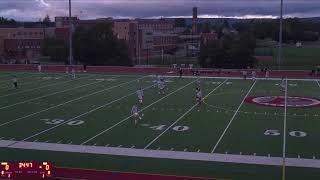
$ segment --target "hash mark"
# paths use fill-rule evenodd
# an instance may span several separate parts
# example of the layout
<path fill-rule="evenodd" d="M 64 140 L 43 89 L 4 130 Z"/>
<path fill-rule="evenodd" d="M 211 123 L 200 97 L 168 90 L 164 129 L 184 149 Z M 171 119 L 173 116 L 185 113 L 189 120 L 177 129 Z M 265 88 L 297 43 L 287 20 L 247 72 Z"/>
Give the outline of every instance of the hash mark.
<path fill-rule="evenodd" d="M 172 151 L 175 149 L 173 148 L 169 149 Z"/>
<path fill-rule="evenodd" d="M 184 152 L 188 151 L 186 150 L 188 149 L 184 149 Z"/>
<path fill-rule="evenodd" d="M 197 152 L 200 152 L 200 149 L 198 149 Z"/>
<path fill-rule="evenodd" d="M 107 147 L 110 145 L 108 144 L 106 145 L 104 146 Z"/>
<path fill-rule="evenodd" d="M 160 150 L 160 147 L 158 147 L 157 150 Z"/>
<path fill-rule="evenodd" d="M 118 146 L 119 148 L 123 146 L 121 145 Z"/>
<path fill-rule="evenodd" d="M 132 145 L 131 148 L 134 148 L 136 146 Z"/>

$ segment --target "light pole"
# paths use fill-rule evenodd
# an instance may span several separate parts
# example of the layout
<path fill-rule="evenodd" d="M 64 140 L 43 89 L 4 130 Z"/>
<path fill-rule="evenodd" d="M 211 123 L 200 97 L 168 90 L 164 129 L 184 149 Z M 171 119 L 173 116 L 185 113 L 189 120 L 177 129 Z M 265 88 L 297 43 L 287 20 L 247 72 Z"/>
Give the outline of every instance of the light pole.
<path fill-rule="evenodd" d="M 69 65 L 72 65 L 73 61 L 73 57 L 72 46 L 73 44 L 72 43 L 73 25 L 71 17 L 72 16 L 71 11 L 71 0 L 69 0 Z"/>
<path fill-rule="evenodd" d="M 282 62 L 282 51 L 283 35 L 283 0 L 281 0 L 280 16 L 280 21 L 279 36 L 279 41 L 278 56 L 278 68 L 280 71 L 280 67 Z"/>

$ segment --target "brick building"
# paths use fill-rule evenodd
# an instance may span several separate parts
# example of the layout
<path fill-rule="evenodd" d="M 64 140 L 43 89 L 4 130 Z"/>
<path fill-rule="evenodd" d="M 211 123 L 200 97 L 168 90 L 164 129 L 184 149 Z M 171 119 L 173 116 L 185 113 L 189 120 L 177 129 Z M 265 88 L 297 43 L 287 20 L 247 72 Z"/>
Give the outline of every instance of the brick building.
<path fill-rule="evenodd" d="M 0 51 L 4 55 L 8 55 L 16 58 L 23 59 L 31 59 L 40 56 L 42 44 L 45 36 L 45 32 L 44 28 L 0 28 L 0 34 L 1 38 L 0 43 Z"/>
<path fill-rule="evenodd" d="M 136 21 L 124 20 L 117 20 L 113 22 L 113 32 L 116 37 L 121 40 L 123 40 L 127 43 L 130 57 L 134 57 L 138 56 L 138 48 L 137 50 L 138 44 L 138 40 L 137 42 L 138 36 L 137 37 L 138 32 L 138 28 L 137 30 L 138 24 Z"/>

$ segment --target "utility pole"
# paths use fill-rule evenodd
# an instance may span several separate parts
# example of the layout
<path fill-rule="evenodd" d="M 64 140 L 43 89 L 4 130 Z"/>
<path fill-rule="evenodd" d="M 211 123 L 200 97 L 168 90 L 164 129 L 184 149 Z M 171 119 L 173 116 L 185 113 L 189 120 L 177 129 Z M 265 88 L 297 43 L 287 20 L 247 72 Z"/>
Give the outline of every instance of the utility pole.
<path fill-rule="evenodd" d="M 71 0 L 69 0 L 69 65 L 72 65 L 73 63 L 73 54 L 72 49 L 73 41 L 72 43 L 73 30 L 73 26 L 71 10 Z"/>
<path fill-rule="evenodd" d="M 283 44 L 282 46 L 283 40 L 283 0 L 281 0 L 280 16 L 280 26 L 279 31 L 280 29 L 279 34 L 279 40 L 278 55 L 278 68 L 280 71 L 282 60 L 283 62 L 282 55 L 282 48 Z"/>

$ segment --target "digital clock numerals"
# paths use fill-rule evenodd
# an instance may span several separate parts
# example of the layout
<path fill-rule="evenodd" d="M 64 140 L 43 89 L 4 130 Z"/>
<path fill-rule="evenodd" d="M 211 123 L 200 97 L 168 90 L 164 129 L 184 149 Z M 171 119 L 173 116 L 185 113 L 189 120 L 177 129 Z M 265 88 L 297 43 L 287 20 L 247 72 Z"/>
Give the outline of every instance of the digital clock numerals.
<path fill-rule="evenodd" d="M 19 166 L 19 169 L 29 168 L 33 168 L 33 163 L 31 162 L 20 162 L 18 168 Z"/>

